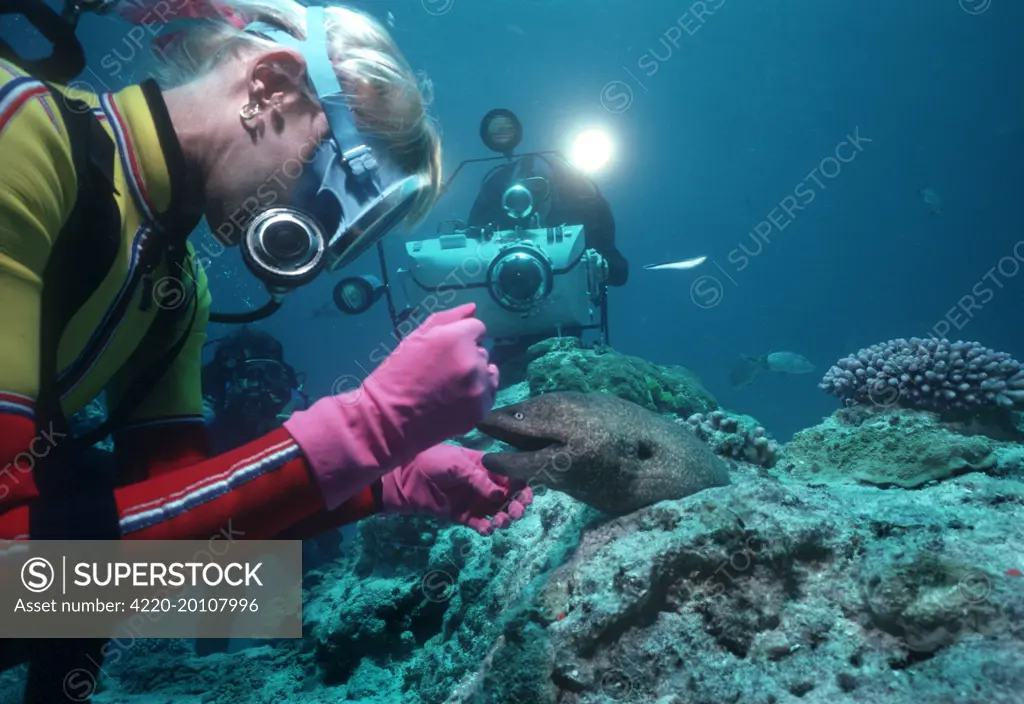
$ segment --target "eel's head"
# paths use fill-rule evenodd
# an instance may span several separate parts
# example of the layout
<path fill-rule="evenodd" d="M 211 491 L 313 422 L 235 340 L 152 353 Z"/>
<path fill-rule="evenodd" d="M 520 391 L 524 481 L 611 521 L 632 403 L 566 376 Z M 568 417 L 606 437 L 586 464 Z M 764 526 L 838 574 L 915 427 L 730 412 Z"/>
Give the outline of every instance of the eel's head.
<path fill-rule="evenodd" d="M 568 447 L 572 438 L 570 418 L 565 415 L 570 410 L 543 395 L 525 401 L 493 410 L 477 427 L 482 433 L 512 446 L 518 452 L 498 452 L 485 454 L 483 464 L 486 469 L 499 475 L 527 481 L 547 466 Z"/>

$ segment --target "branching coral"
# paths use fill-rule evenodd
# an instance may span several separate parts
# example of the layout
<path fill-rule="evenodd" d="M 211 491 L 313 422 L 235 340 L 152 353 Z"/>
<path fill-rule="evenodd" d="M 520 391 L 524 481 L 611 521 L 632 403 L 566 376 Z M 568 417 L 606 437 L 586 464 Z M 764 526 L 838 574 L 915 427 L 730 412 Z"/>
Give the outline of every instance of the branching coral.
<path fill-rule="evenodd" d="M 978 343 L 940 339 L 901 338 L 870 346 L 840 360 L 826 374 L 819 386 L 826 392 L 846 401 L 884 406 L 897 405 L 908 408 L 939 411 L 955 409 L 973 411 L 1024 406 L 1024 371 L 1021 364 L 1004 352 L 997 352 Z"/>

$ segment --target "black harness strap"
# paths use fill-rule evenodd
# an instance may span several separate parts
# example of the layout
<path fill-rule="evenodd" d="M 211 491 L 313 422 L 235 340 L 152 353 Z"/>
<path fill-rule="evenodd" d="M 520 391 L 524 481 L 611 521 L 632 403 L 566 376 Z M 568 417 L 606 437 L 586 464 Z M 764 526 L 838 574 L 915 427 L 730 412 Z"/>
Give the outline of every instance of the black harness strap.
<path fill-rule="evenodd" d="M 0 14 L 21 14 L 54 46 L 51 55 L 45 58 L 30 61 L 23 58 L 7 42 L 0 38 L 0 56 L 10 59 L 21 66 L 30 74 L 44 80 L 67 84 L 85 69 L 86 60 L 83 48 L 75 36 L 75 23 L 63 20 L 56 12 L 45 3 L 34 0 L 0 0 Z"/>
<path fill-rule="evenodd" d="M 32 473 L 40 496 L 30 506 L 30 537 L 42 540 L 79 539 L 119 539 L 119 514 L 113 494 L 114 476 L 94 454 L 83 452 L 85 447 L 73 439 L 61 405 L 57 355 L 58 345 L 64 328 L 85 301 L 93 294 L 114 262 L 120 242 L 120 215 L 114 196 L 113 174 L 115 147 L 87 104 L 67 99 L 55 99 L 69 137 L 78 186 L 74 208 L 54 244 L 43 275 L 40 339 L 40 385 L 36 411 L 37 434 L 54 436 L 50 453 L 38 460 Z M 107 639 L 63 639 L 32 641 L 24 703 L 31 704 L 63 702 L 90 692 L 66 691 L 64 677 L 75 671 L 97 676 Z"/>
<path fill-rule="evenodd" d="M 33 539 L 116 539 L 120 537 L 116 507 L 113 503 L 113 483 L 101 482 L 77 464 L 76 457 L 86 446 L 72 439 L 68 422 L 62 410 L 57 358 L 58 346 L 64 329 L 83 303 L 91 297 L 113 265 L 120 243 L 120 214 L 114 195 L 113 175 L 115 152 L 113 143 L 86 103 L 65 98 L 52 101 L 58 106 L 68 133 L 78 184 L 75 206 L 55 242 L 44 270 L 41 307 L 39 392 L 36 407 L 36 427 L 39 434 L 61 433 L 68 437 L 53 442 L 53 451 L 38 460 L 33 474 L 40 496 L 30 510 L 30 534 Z M 81 511 L 94 503 L 83 499 L 88 495 L 105 506 L 107 510 L 91 510 L 91 519 L 83 526 Z"/>
<path fill-rule="evenodd" d="M 66 97 L 49 85 L 68 134 L 78 187 L 75 205 L 52 247 L 44 272 L 41 299 L 39 394 L 36 403 L 36 431 L 50 449 L 45 456 L 36 457 L 33 476 L 39 495 L 28 509 L 31 539 L 120 539 L 119 517 L 114 494 L 116 478 L 110 455 L 91 448 L 134 410 L 169 367 L 189 337 L 198 307 L 198 291 L 193 294 L 191 318 L 184 332 L 176 342 L 154 339 L 174 334 L 179 311 L 161 310 L 134 356 L 156 349 L 159 342 L 167 351 L 136 380 L 102 427 L 84 437 L 73 438 L 61 405 L 58 348 L 63 331 L 84 302 L 91 297 L 110 270 L 119 251 L 121 223 L 113 177 L 116 154 L 115 146 L 87 104 Z M 88 682 L 96 683 L 108 640 L 104 639 L 0 639 L 0 669 L 30 661 L 24 704 L 88 703 L 94 693 Z M 33 0 L 0 0 L 0 14 L 22 14 L 55 45 L 53 54 L 43 61 L 27 61 L 0 38 L 0 56 L 27 68 L 29 73 L 45 80 L 66 84 L 84 69 L 84 51 L 74 35 L 74 23 L 63 20 L 44 3 Z M 154 267 L 162 260 L 168 262 L 170 276 L 177 278 L 186 259 L 185 239 L 198 221 L 198 214 L 180 207 L 184 195 L 173 188 L 170 226 L 154 233 Z M 142 84 L 157 121 L 169 125 L 169 119 L 154 81 Z M 167 142 L 161 141 L 170 168 L 180 175 L 185 169 L 180 147 L 174 140 L 172 153 L 166 153 Z M 189 189 L 199 189 L 198 183 L 182 180 Z"/>
<path fill-rule="evenodd" d="M 172 342 L 181 309 L 162 308 L 129 362 L 136 362 L 156 348 L 166 350 L 131 386 L 105 423 L 87 435 L 74 438 L 62 409 L 57 352 L 63 330 L 84 302 L 90 298 L 110 270 L 120 247 L 121 222 L 113 181 L 115 146 L 87 104 L 64 97 L 55 101 L 68 132 L 78 185 L 75 207 L 54 243 L 43 276 L 40 340 L 40 384 L 36 412 L 37 434 L 56 438 L 49 453 L 37 461 L 33 475 L 40 496 L 30 505 L 30 537 L 35 540 L 120 540 L 119 516 L 114 491 L 118 480 L 108 454 L 92 449 L 138 407 L 155 383 L 162 378 L 187 341 L 198 309 L 198 291 L 192 294 L 191 318 L 181 337 Z M 24 704 L 54 704 L 65 701 L 90 702 L 92 693 L 69 689 L 65 680 L 68 673 L 79 672 L 79 684 L 96 680 L 105 655 L 106 639 L 33 640 L 25 655 L 30 661 Z M 163 259 L 170 267 L 169 276 L 179 277 L 187 257 L 185 243 L 188 233 L 177 230 L 163 233 L 163 241 L 155 243 L 154 267 Z"/>

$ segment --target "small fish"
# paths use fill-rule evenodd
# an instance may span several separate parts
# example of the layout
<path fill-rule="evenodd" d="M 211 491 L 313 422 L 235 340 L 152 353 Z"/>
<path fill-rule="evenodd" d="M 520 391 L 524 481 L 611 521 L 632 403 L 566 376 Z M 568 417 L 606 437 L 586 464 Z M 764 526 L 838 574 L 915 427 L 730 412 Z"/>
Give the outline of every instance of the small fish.
<path fill-rule="evenodd" d="M 932 188 L 921 188 L 919 192 L 923 200 L 929 207 L 933 215 L 937 215 L 943 212 L 943 207 L 942 201 L 938 194 Z"/>
<path fill-rule="evenodd" d="M 780 351 L 757 357 L 742 355 L 730 372 L 730 382 L 734 389 L 744 388 L 752 383 L 764 372 L 771 372 L 787 375 L 795 375 L 811 373 L 816 369 L 805 357 L 796 353 L 785 351 Z"/>
<path fill-rule="evenodd" d="M 694 268 L 704 263 L 708 257 L 702 256 L 680 261 L 644 265 L 642 268 L 646 270 L 686 270 Z"/>
<path fill-rule="evenodd" d="M 395 26 L 395 18 L 392 12 L 389 11 L 387 14 L 387 26 L 393 29 Z"/>

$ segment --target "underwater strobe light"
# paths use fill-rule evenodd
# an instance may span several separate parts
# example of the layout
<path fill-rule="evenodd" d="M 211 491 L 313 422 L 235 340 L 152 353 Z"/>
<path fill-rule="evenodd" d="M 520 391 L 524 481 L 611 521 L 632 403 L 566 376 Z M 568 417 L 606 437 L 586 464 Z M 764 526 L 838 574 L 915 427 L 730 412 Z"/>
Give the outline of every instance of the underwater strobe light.
<path fill-rule="evenodd" d="M 515 114 L 506 109 L 498 108 L 487 113 L 481 121 L 480 132 L 481 139 L 487 148 L 509 158 L 522 139 L 523 133 L 522 126 Z"/>
<path fill-rule="evenodd" d="M 606 132 L 597 128 L 582 130 L 573 141 L 570 160 L 572 164 L 585 173 L 596 173 L 605 167 L 611 159 L 613 151 L 612 141 Z"/>
<path fill-rule="evenodd" d="M 372 275 L 361 275 L 342 279 L 333 289 L 333 301 L 338 310 L 347 314 L 360 314 L 370 309 L 381 297 L 385 291 L 385 287 L 381 281 Z"/>
<path fill-rule="evenodd" d="M 487 284 L 491 297 L 504 309 L 515 312 L 528 312 L 546 298 L 551 292 L 553 285 L 553 272 L 549 259 L 542 251 L 530 244 L 521 244 L 506 248 L 490 264 L 487 275 Z"/>

